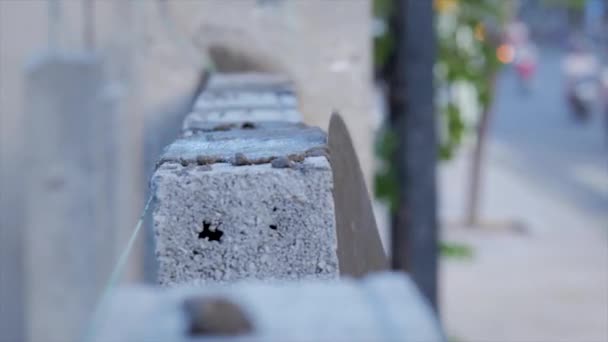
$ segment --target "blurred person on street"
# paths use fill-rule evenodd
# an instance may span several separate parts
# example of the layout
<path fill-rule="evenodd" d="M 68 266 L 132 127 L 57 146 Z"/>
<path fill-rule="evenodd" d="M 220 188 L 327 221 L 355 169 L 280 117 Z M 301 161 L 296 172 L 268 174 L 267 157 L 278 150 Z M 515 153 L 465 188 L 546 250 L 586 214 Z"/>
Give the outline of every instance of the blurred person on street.
<path fill-rule="evenodd" d="M 519 80 L 523 91 L 528 94 L 532 87 L 533 77 L 537 68 L 538 60 L 538 51 L 535 44 L 528 40 L 515 48 L 515 58 L 514 63 Z"/>
<path fill-rule="evenodd" d="M 511 48 L 514 53 L 513 63 L 521 88 L 524 93 L 527 93 L 531 90 L 533 77 L 537 68 L 538 60 L 538 50 L 535 44 L 530 38 L 529 30 L 527 25 L 521 21 L 517 20 L 509 24 L 506 29 L 505 36 L 506 42 Z"/>

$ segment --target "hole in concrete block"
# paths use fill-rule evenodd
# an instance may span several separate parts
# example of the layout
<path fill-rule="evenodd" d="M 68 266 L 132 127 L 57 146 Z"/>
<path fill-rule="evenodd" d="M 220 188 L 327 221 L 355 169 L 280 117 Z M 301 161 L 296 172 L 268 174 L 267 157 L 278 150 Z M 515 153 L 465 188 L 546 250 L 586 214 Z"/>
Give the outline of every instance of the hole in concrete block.
<path fill-rule="evenodd" d="M 277 225 L 272 224 L 268 226 L 270 227 L 268 228 L 275 230 L 277 230 L 278 226 L 277 228 Z"/>
<path fill-rule="evenodd" d="M 275 212 L 279 209 L 277 207 L 273 207 L 272 211 Z"/>
<path fill-rule="evenodd" d="M 191 252 L 195 255 L 199 255 L 201 253 L 196 250 L 194 250 Z"/>
<path fill-rule="evenodd" d="M 244 122 L 241 127 L 243 129 L 253 129 L 255 128 L 255 124 L 251 122 Z"/>
<path fill-rule="evenodd" d="M 254 328 L 249 318 L 241 308 L 240 306 L 227 299 L 221 298 L 212 298 L 190 297 L 183 302 L 183 309 L 189 321 L 189 334 L 191 337 L 208 336 L 234 336 L 251 334 Z"/>
<path fill-rule="evenodd" d="M 218 229 L 219 225 L 213 229 L 211 227 L 211 223 L 206 221 L 203 221 L 203 230 L 198 234 L 198 238 L 201 239 L 206 239 L 209 241 L 216 241 L 220 242 L 224 232 Z"/>

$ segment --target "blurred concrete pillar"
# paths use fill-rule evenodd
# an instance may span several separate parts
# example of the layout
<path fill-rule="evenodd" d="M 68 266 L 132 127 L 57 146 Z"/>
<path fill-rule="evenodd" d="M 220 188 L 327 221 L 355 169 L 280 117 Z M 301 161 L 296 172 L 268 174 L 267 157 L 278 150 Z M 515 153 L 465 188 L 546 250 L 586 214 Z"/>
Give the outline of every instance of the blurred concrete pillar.
<path fill-rule="evenodd" d="M 23 341 L 24 325 L 23 306 L 24 301 L 23 286 L 23 270 L 22 239 L 23 206 L 22 179 L 19 175 L 21 169 L 21 156 L 15 150 L 19 149 L 21 142 L 17 134 L 8 134 L 5 124 L 10 118 L 0 116 L 0 341 Z"/>
<path fill-rule="evenodd" d="M 26 106 L 25 124 L 26 152 L 25 169 L 28 170 L 25 192 L 26 228 L 24 236 L 26 278 L 25 285 L 27 333 L 29 341 L 70 341 L 78 339 L 91 313 L 101 287 L 106 281 L 115 258 L 115 230 L 111 220 L 110 186 L 111 180 L 109 141 L 112 133 L 111 125 L 112 115 L 101 96 L 104 84 L 102 63 L 94 55 L 47 55 L 32 63 L 26 72 Z"/>

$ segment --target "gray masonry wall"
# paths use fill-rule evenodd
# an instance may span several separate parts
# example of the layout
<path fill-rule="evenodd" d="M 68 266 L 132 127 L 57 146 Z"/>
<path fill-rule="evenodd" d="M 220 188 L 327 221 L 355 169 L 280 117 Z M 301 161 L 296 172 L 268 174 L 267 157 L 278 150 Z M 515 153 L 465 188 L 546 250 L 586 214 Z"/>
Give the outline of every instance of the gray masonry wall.
<path fill-rule="evenodd" d="M 320 129 L 293 122 L 300 118 L 295 106 L 297 102 L 290 83 L 282 77 L 265 74 L 213 75 L 198 99 L 191 114 L 185 118 L 183 136 L 168 146 L 161 157 L 151 182 L 156 204 L 153 216 L 159 282 L 164 285 L 189 284 L 203 284 L 211 282 L 230 282 L 240 279 L 299 279 L 310 278 L 335 279 L 339 276 L 333 193 L 333 177 L 327 154 L 327 135 Z M 235 112 L 229 119 L 219 113 Z"/>

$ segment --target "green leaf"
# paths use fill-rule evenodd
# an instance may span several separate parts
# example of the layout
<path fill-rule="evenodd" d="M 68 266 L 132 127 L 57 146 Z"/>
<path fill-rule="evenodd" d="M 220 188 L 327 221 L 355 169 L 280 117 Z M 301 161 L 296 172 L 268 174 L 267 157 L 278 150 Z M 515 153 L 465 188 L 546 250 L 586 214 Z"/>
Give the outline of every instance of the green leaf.
<path fill-rule="evenodd" d="M 440 242 L 440 252 L 443 257 L 458 259 L 467 259 L 469 260 L 473 258 L 473 250 L 470 246 L 461 243 L 447 242 Z"/>

